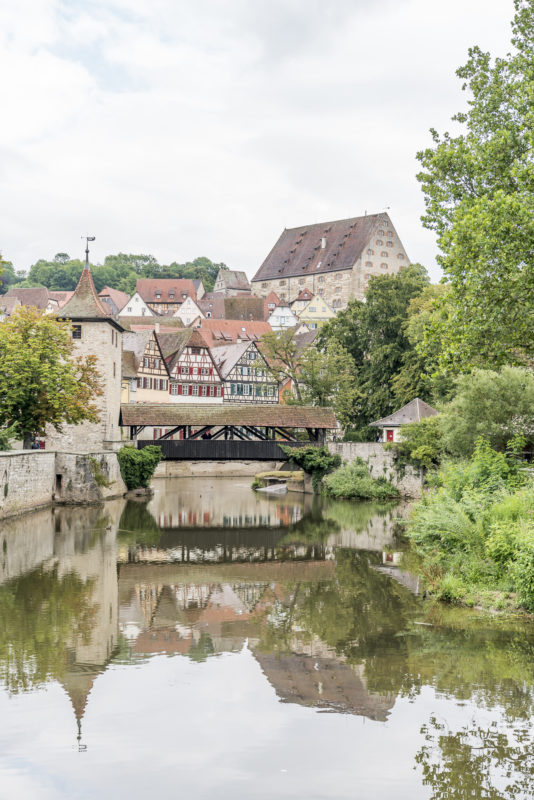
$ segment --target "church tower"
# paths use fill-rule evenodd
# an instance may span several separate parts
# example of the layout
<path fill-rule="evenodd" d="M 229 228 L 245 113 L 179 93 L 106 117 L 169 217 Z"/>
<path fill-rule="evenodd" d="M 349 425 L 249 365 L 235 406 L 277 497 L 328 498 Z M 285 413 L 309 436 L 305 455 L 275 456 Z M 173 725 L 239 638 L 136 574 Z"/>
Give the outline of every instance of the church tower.
<path fill-rule="evenodd" d="M 55 313 L 58 318 L 70 320 L 73 327 L 72 335 L 75 344 L 73 355 L 85 356 L 94 355 L 97 360 L 97 367 L 100 377 L 103 394 L 95 398 L 95 402 L 99 409 L 100 421 L 97 423 L 83 422 L 77 425 L 64 425 L 61 433 L 53 429 L 47 430 L 46 443 L 47 449 L 73 453 L 90 453 L 110 449 L 111 443 L 120 441 L 119 415 L 120 411 L 121 383 L 122 337 L 124 329 L 97 295 L 89 263 L 87 247 L 86 252 L 86 264 L 73 295 L 63 307 Z"/>

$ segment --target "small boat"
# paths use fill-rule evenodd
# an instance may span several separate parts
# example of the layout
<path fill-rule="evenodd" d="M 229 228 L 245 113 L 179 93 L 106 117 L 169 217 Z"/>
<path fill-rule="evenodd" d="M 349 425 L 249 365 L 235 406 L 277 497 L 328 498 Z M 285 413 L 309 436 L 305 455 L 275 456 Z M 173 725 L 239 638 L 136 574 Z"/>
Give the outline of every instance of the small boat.
<path fill-rule="evenodd" d="M 255 491 L 270 494 L 277 495 L 281 495 L 287 492 L 287 483 L 279 483 L 260 488 Z"/>

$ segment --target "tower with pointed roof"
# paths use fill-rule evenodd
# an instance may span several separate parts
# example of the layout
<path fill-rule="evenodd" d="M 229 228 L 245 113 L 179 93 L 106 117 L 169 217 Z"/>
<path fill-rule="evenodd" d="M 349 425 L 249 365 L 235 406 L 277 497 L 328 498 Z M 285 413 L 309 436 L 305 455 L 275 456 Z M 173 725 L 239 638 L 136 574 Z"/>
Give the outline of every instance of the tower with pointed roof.
<path fill-rule="evenodd" d="M 73 327 L 74 355 L 84 356 L 95 355 L 101 381 L 102 395 L 94 399 L 99 408 L 100 418 L 99 423 L 83 422 L 77 425 L 65 425 L 62 432 L 51 429 L 47 432 L 46 441 L 47 448 L 64 452 L 85 453 L 101 451 L 110 447 L 111 443 L 120 441 L 119 415 L 120 411 L 122 343 L 123 328 L 108 306 L 101 301 L 96 291 L 90 267 L 87 247 L 86 252 L 86 262 L 77 286 L 72 296 L 62 308 L 56 312 L 56 316 L 70 321 Z"/>

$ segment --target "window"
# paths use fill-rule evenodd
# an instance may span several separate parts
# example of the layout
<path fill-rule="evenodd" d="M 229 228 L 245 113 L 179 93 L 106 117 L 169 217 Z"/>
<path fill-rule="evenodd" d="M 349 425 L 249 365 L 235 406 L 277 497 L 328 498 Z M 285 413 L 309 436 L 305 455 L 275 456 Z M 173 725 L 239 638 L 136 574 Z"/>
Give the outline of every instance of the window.
<path fill-rule="evenodd" d="M 404 259 L 404 255 L 402 253 L 398 253 L 400 254 L 397 254 L 397 258 L 401 260 Z"/>
<path fill-rule="evenodd" d="M 323 296 L 324 292 L 324 288 L 320 288 L 317 293 L 318 293 L 319 296 Z"/>
<path fill-rule="evenodd" d="M 154 368 L 159 369 L 160 365 L 160 358 L 154 358 Z"/>
<path fill-rule="evenodd" d="M 391 241 L 387 241 L 386 244 L 386 246 L 391 247 L 393 246 L 393 242 Z"/>
<path fill-rule="evenodd" d="M 368 268 L 372 268 L 373 267 L 373 263 L 374 262 L 369 261 L 365 262 L 365 266 Z"/>
<path fill-rule="evenodd" d="M 374 250 L 372 249 L 368 249 L 367 252 L 368 255 L 374 255 Z"/>
<path fill-rule="evenodd" d="M 341 292 L 341 287 L 339 286 L 338 285 L 335 289 L 335 293 L 338 294 L 342 293 Z"/>
<path fill-rule="evenodd" d="M 388 252 L 386 251 L 382 251 L 381 254 L 382 257 L 388 257 Z"/>
<path fill-rule="evenodd" d="M 182 293 L 182 298 L 184 301 L 187 297 L 187 294 L 186 293 Z"/>
<path fill-rule="evenodd" d="M 173 396 L 177 396 L 178 394 L 178 384 L 174 383 L 172 383 L 171 386 L 171 395 Z"/>
<path fill-rule="evenodd" d="M 72 338 L 75 339 L 81 339 L 81 333 L 82 329 L 81 325 L 73 325 L 72 334 Z"/>
<path fill-rule="evenodd" d="M 146 389 L 150 389 L 151 387 L 151 380 L 152 379 L 144 377 L 146 378 L 143 378 L 143 388 Z"/>
<path fill-rule="evenodd" d="M 128 305 L 127 310 L 130 314 L 132 311 L 132 307 L 130 306 L 129 307 Z"/>
<path fill-rule="evenodd" d="M 160 292 L 156 292 L 155 296 L 157 300 L 158 299 L 161 299 L 161 294 Z"/>
<path fill-rule="evenodd" d="M 189 372 L 189 368 L 185 366 L 181 366 L 180 369 L 180 373 L 183 374 L 188 374 Z"/>
<path fill-rule="evenodd" d="M 236 387 L 234 383 L 231 383 L 231 388 L 230 390 L 232 395 L 236 394 Z"/>
<path fill-rule="evenodd" d="M 173 291 L 172 290 L 169 294 L 170 299 L 174 299 L 175 295 Z"/>
<path fill-rule="evenodd" d="M 267 395 L 269 396 L 273 396 L 274 394 L 274 387 L 272 386 L 268 386 L 267 389 Z"/>
<path fill-rule="evenodd" d="M 203 367 L 201 368 L 200 369 L 200 373 L 203 375 L 208 375 L 208 368 L 204 367 Z"/>
<path fill-rule="evenodd" d="M 312 313 L 315 313 L 316 311 L 316 307 L 310 307 L 309 311 Z"/>
<path fill-rule="evenodd" d="M 324 276 L 319 276 L 318 281 L 319 283 L 323 283 L 324 281 Z"/>
<path fill-rule="evenodd" d="M 280 298 L 283 299 L 287 298 L 286 297 L 286 294 L 283 292 L 280 293 Z"/>
<path fill-rule="evenodd" d="M 382 269 L 388 269 L 388 264 L 386 263 L 382 263 L 381 266 Z"/>
<path fill-rule="evenodd" d="M 150 367 L 149 366 L 149 359 L 148 357 L 144 357 L 143 360 L 143 366 L 146 368 Z"/>
<path fill-rule="evenodd" d="M 305 281 L 305 279 L 304 278 L 300 278 L 298 282 L 300 286 L 301 285 L 304 285 Z"/>
<path fill-rule="evenodd" d="M 253 351 L 249 351 L 248 354 L 249 361 L 250 360 L 255 360 L 257 357 L 257 353 Z"/>
<path fill-rule="evenodd" d="M 337 280 L 341 280 L 342 278 L 342 277 L 341 273 L 336 273 L 335 278 Z"/>
<path fill-rule="evenodd" d="M 261 285 L 261 288 L 268 288 L 268 284 L 267 282 L 263 282 Z"/>
<path fill-rule="evenodd" d="M 378 233 L 379 236 L 383 236 L 384 235 L 384 231 L 383 230 L 379 230 Z"/>
<path fill-rule="evenodd" d="M 168 381 L 164 379 L 160 379 L 159 382 L 159 389 L 162 391 L 167 391 L 168 387 Z"/>
<path fill-rule="evenodd" d="M 207 388 L 205 385 L 203 385 L 200 387 L 201 391 L 201 396 L 206 396 L 206 392 Z"/>
<path fill-rule="evenodd" d="M 376 242 L 376 244 L 380 246 L 383 245 L 383 241 L 379 239 L 377 239 Z"/>
<path fill-rule="evenodd" d="M 286 284 L 286 280 L 280 280 L 279 282 L 279 286 L 285 286 Z"/>
<path fill-rule="evenodd" d="M 116 377 L 116 365 L 114 361 L 113 366 L 113 377 Z"/>
<path fill-rule="evenodd" d="M 136 378 L 137 388 L 142 388 L 143 384 L 143 379 L 141 378 Z"/>

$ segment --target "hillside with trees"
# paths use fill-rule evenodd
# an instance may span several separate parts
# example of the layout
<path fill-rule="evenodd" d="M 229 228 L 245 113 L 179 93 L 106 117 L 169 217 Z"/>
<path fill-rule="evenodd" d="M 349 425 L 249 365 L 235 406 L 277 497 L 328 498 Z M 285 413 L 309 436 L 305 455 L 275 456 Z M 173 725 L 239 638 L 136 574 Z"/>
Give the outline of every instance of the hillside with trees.
<path fill-rule="evenodd" d="M 225 264 L 212 262 L 208 257 L 199 257 L 190 262 L 183 263 L 173 262 L 168 265 L 161 265 L 153 255 L 120 253 L 106 256 L 103 263 L 91 265 L 95 286 L 99 292 L 106 286 L 123 291 L 130 295 L 135 291 L 137 278 L 172 278 L 201 279 L 207 292 L 212 290 L 218 271 L 227 268 Z M 28 274 L 15 270 L 11 262 L 2 262 L 3 273 L 0 277 L 0 293 L 5 293 L 11 286 L 30 287 L 44 286 L 51 290 L 75 290 L 85 262 L 78 259 L 73 259 L 66 253 L 57 253 L 52 260 L 40 259 L 30 267 Z"/>

